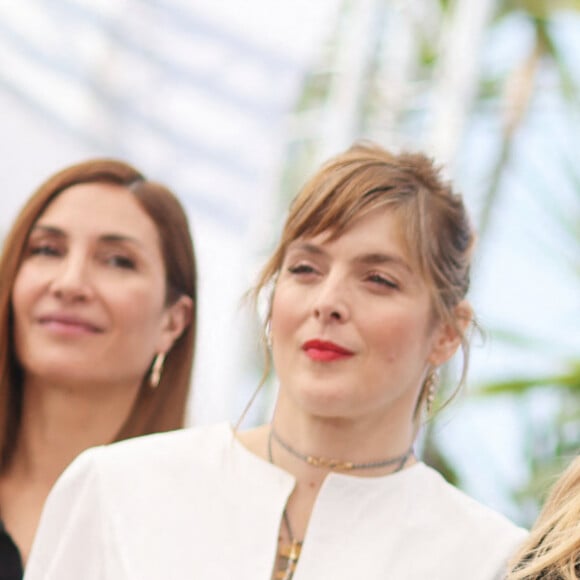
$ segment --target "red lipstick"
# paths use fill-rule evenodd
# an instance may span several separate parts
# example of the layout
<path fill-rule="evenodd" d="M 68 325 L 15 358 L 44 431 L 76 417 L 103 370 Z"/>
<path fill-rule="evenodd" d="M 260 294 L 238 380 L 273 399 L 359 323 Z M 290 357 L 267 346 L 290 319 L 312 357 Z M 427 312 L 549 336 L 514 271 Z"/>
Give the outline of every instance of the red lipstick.
<path fill-rule="evenodd" d="M 315 361 L 330 362 L 347 358 L 353 355 L 353 352 L 332 342 L 315 339 L 304 342 L 302 348 L 308 357 Z"/>

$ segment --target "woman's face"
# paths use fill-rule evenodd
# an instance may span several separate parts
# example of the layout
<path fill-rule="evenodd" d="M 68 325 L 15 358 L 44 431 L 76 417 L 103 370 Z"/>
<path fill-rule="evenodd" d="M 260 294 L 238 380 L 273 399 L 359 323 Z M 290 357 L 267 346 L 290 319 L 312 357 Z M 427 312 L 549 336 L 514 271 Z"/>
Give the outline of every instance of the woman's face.
<path fill-rule="evenodd" d="M 274 365 L 280 381 L 280 396 L 313 415 L 330 418 L 370 418 L 374 416 L 380 420 L 392 413 L 411 421 L 420 389 L 429 365 L 438 365 L 451 356 L 456 347 L 448 328 L 434 321 L 428 288 L 409 257 L 399 232 L 397 217 L 388 209 L 379 209 L 358 220 L 337 239 L 330 241 L 326 234 L 296 240 L 289 245 L 279 276 L 273 298 L 271 324 Z"/>
<path fill-rule="evenodd" d="M 178 305 L 166 307 L 165 269 L 155 224 L 127 189 L 114 184 L 92 183 L 72 186 L 61 193 L 38 219 L 30 234 L 12 292 L 16 353 L 27 377 L 67 384 L 129 384 L 134 386 L 140 383 L 155 353 L 168 350 L 183 327 Z"/>

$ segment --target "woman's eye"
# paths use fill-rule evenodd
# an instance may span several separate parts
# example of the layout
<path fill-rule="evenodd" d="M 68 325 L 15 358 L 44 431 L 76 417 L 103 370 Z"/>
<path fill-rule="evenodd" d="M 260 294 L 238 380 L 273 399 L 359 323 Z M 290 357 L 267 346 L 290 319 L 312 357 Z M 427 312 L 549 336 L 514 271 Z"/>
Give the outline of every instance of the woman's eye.
<path fill-rule="evenodd" d="M 313 267 L 306 264 L 299 264 L 297 265 L 288 267 L 288 271 L 293 274 L 310 274 L 315 272 L 314 268 Z"/>
<path fill-rule="evenodd" d="M 112 255 L 107 257 L 106 257 L 105 261 L 107 264 L 117 268 L 126 269 L 135 269 L 136 265 L 134 260 L 126 256 L 122 255 Z"/>
<path fill-rule="evenodd" d="M 44 256 L 55 257 L 60 256 L 61 252 L 57 246 L 49 244 L 38 244 L 36 245 L 32 245 L 29 250 L 29 255 L 34 256 Z"/>
<path fill-rule="evenodd" d="M 394 289 L 398 289 L 398 284 L 394 282 L 388 278 L 382 275 L 378 274 L 372 274 L 368 276 L 367 280 L 372 283 L 381 286 Z"/>

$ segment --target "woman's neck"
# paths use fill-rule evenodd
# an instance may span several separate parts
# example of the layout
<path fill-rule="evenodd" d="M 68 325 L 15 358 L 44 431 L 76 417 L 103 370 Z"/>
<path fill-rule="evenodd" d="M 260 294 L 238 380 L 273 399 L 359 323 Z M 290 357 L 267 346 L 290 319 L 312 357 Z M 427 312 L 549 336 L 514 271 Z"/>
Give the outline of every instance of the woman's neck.
<path fill-rule="evenodd" d="M 297 475 L 297 469 L 301 474 L 307 467 L 307 473 L 314 469 L 320 471 L 338 471 L 360 476 L 378 476 L 388 474 L 401 467 L 410 465 L 415 461 L 412 457 L 402 460 L 411 448 L 415 433 L 415 429 L 412 420 L 404 417 L 387 418 L 383 416 L 368 416 L 364 418 L 331 418 L 310 415 L 295 407 L 283 397 L 278 402 L 272 422 L 274 433 L 271 442 L 276 464 Z M 324 464 L 334 460 L 340 464 L 332 469 L 324 469 Z M 312 458 L 311 465 L 307 464 L 306 455 Z"/>
<path fill-rule="evenodd" d="M 61 473 L 76 456 L 87 448 L 112 442 L 129 414 L 138 392 L 138 386 L 132 388 L 122 387 L 97 389 L 83 385 L 72 388 L 46 383 L 37 379 L 28 379 L 23 386 L 23 406 L 18 441 L 8 471 L 15 478 L 51 486 Z"/>
<path fill-rule="evenodd" d="M 66 386 L 28 378 L 23 386 L 23 398 L 22 413 L 17 443 L 8 466 L 3 471 L 0 478 L 0 506 L 5 524 L 21 553 L 23 560 L 26 561 L 45 499 L 56 480 L 77 455 L 87 448 L 113 441 L 130 412 L 138 392 L 138 387 L 95 385 L 73 385 Z"/>

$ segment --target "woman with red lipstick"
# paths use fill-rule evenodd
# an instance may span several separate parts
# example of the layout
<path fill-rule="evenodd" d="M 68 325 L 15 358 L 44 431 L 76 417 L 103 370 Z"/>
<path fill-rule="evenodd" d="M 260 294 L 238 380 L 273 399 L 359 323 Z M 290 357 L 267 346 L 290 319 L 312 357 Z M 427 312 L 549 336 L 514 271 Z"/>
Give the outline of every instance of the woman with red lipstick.
<path fill-rule="evenodd" d="M 256 296 L 273 288 L 266 325 L 279 391 L 272 422 L 245 432 L 222 425 L 148 438 L 87 452 L 67 470 L 47 503 L 27 580 L 87 579 L 94 580 L 233 578 L 240 580 L 402 579 L 489 580 L 503 577 L 508 559 L 525 534 L 506 519 L 465 496 L 417 458 L 413 446 L 420 422 L 435 393 L 437 371 L 461 346 L 466 354 L 471 310 L 466 300 L 473 235 L 461 198 L 443 182 L 429 160 L 421 154 L 393 155 L 373 145 L 358 145 L 329 161 L 306 185 L 293 202 L 279 243 L 258 281 Z M 54 533 L 66 528 L 66 539 Z"/>
<path fill-rule="evenodd" d="M 147 180 L 137 170 L 118 160 L 93 160 L 64 169 L 43 183 L 20 213 L 6 239 L 0 263 L 0 326 L 2 334 L 0 341 L 0 580 L 21 580 L 45 498 L 61 472 L 84 449 L 122 439 L 182 427 L 191 374 L 195 334 L 196 266 L 186 217 L 176 197 L 162 185 Z"/>

